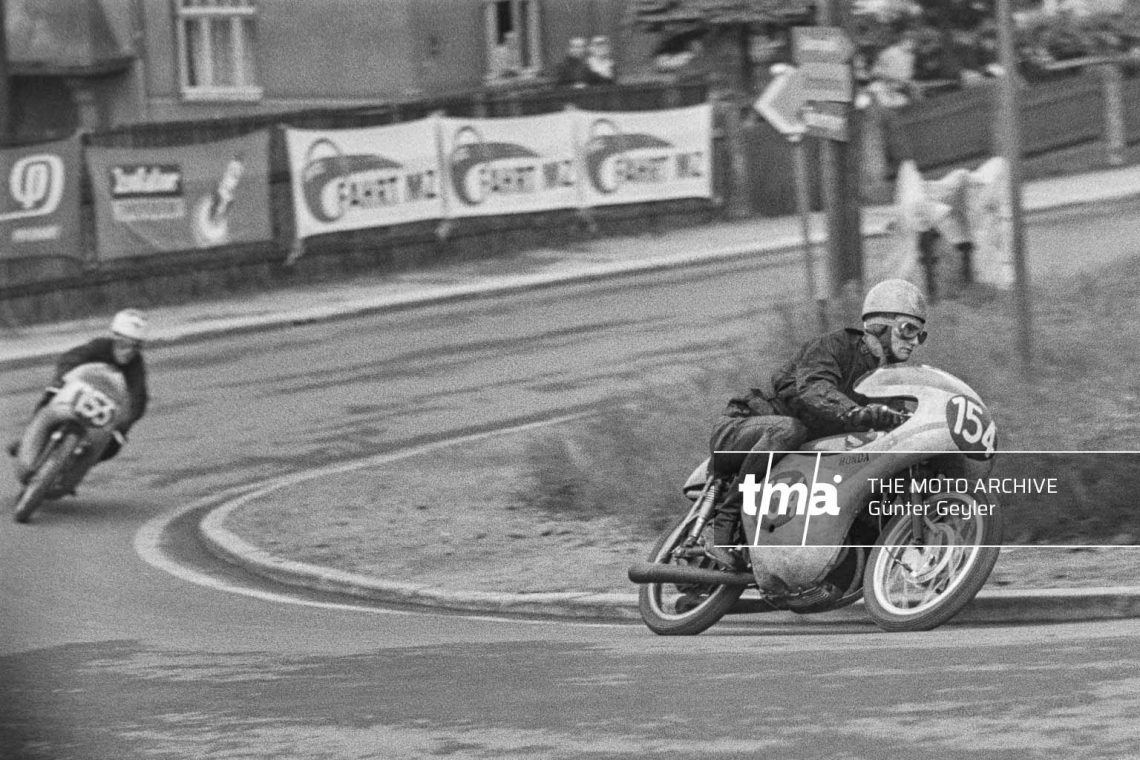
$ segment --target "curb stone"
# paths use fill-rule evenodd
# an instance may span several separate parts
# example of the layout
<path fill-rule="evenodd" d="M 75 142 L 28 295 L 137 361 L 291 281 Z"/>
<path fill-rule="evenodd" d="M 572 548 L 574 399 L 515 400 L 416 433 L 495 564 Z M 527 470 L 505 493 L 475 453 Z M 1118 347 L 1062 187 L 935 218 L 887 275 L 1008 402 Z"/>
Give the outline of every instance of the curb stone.
<path fill-rule="evenodd" d="M 199 523 L 199 535 L 207 549 L 216 556 L 256 574 L 284 584 L 313 590 L 336 593 L 383 603 L 472 612 L 626 620 L 638 620 L 635 594 L 578 592 L 511 593 L 453 590 L 429 585 L 391 581 L 282 558 L 249 543 L 226 528 L 224 522 L 231 512 L 244 505 L 245 501 L 238 499 L 211 510 Z"/>

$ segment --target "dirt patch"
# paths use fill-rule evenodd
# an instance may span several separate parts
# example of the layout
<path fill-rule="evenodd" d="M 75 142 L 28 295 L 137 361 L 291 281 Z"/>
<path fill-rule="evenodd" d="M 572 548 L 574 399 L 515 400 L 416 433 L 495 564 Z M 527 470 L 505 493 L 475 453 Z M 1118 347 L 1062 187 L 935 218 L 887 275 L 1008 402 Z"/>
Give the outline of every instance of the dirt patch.
<path fill-rule="evenodd" d="M 632 536 L 627 521 L 618 516 L 584 519 L 554 515 L 521 506 L 530 481 L 524 455 L 532 441 L 528 434 L 513 434 L 448 448 L 392 463 L 312 479 L 256 499 L 232 514 L 226 526 L 245 540 L 281 557 L 395 581 L 429 584 L 463 590 L 518 592 L 577 591 L 630 593 L 636 589 L 625 577 L 628 565 L 646 556 L 653 540 Z M 1095 549 L 1005 548 L 989 581 L 989 589 L 1070 588 L 1135 585 L 1140 574 L 1140 547 L 1125 546 Z M 688 505 L 678 491 L 677 513 Z"/>

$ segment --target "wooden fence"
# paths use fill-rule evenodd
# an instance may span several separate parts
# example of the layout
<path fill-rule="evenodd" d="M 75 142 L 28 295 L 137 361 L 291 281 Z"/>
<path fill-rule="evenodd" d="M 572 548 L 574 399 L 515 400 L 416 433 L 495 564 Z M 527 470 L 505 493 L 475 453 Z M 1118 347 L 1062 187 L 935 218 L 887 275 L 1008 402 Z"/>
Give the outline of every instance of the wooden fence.
<path fill-rule="evenodd" d="M 991 82 L 915 103 L 901 110 L 897 119 L 898 141 L 923 170 L 937 169 L 987 157 L 996 154 L 994 128 L 997 118 L 997 87 Z M 1066 149 L 1106 141 L 1107 116 L 1111 104 L 1106 99 L 1105 71 L 1087 69 L 1080 74 L 1022 89 L 1021 118 L 1023 155 L 1031 158 Z M 1124 142 L 1129 146 L 1140 142 L 1140 77 L 1120 80 L 1120 96 L 1124 129 Z"/>

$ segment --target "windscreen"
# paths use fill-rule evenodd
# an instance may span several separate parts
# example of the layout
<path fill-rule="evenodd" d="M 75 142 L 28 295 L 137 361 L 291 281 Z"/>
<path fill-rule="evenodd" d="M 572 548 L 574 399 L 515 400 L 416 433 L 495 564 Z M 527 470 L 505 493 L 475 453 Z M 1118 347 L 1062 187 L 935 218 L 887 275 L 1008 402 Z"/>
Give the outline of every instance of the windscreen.
<path fill-rule="evenodd" d="M 977 394 L 964 382 L 948 373 L 928 365 L 915 365 L 900 364 L 887 366 L 877 369 L 856 383 L 855 391 L 868 397 L 879 397 L 891 395 L 890 387 L 913 385 L 937 388 L 956 395 L 964 395 L 977 398 Z"/>

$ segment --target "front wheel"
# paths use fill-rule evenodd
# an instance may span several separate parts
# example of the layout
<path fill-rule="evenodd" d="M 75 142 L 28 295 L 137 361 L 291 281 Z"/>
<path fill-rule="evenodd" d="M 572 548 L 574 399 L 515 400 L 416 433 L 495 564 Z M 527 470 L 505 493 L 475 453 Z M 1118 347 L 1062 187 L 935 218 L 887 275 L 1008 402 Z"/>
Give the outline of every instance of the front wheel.
<path fill-rule="evenodd" d="M 14 520 L 19 523 L 26 523 L 34 512 L 40 505 L 64 468 L 69 457 L 78 442 L 78 435 L 73 432 L 64 435 L 52 443 L 48 443 L 49 449 L 42 455 L 39 465 L 17 498 L 15 505 Z"/>
<path fill-rule="evenodd" d="M 690 584 L 646 583 L 639 587 L 639 613 L 649 629 L 660 635 L 697 635 L 715 624 L 733 607 L 743 593 L 744 588 L 707 584 Z M 660 538 L 650 553 L 649 561 L 656 564 L 682 564 L 694 567 L 710 568 L 715 566 L 715 562 L 695 551 L 681 552 L 696 514 L 690 513 L 680 519 L 676 525 Z M 693 556 L 677 556 L 686 553 Z"/>
<path fill-rule="evenodd" d="M 893 632 L 930 630 L 946 622 L 971 601 L 987 580 L 1000 553 L 1003 525 L 1000 508 L 981 510 L 973 498 L 965 494 L 941 494 L 930 498 L 930 503 L 944 505 L 943 514 L 926 516 L 923 541 L 916 541 L 913 520 L 910 515 L 900 515 L 890 521 L 877 540 L 864 570 L 864 598 L 868 614 L 882 629 Z"/>

